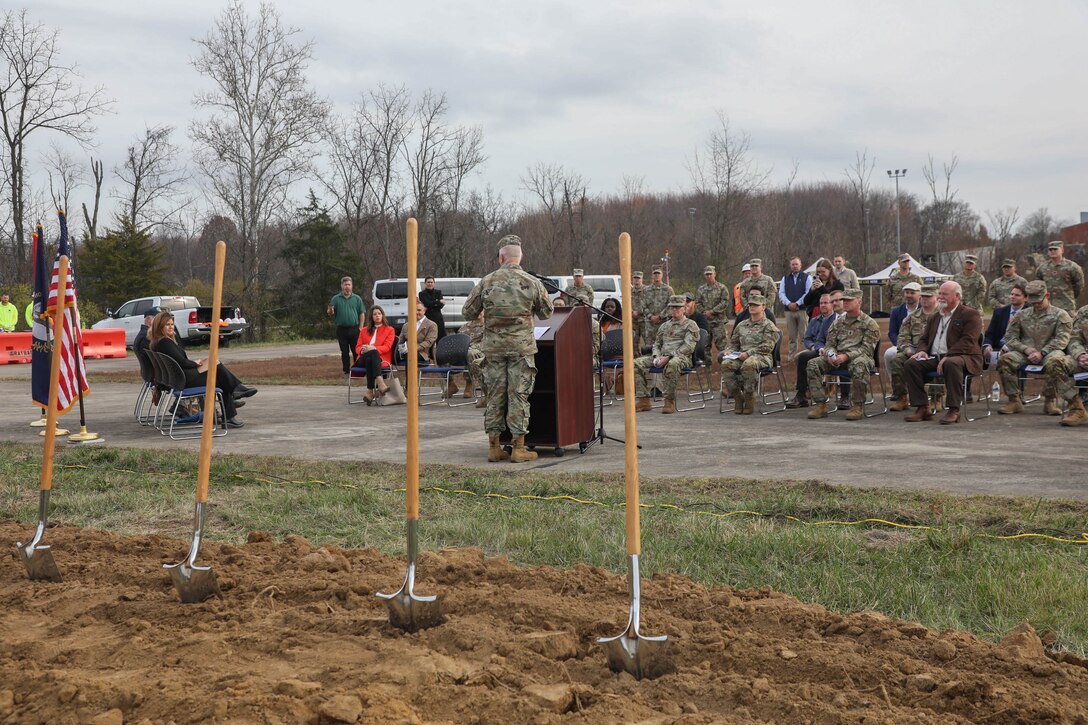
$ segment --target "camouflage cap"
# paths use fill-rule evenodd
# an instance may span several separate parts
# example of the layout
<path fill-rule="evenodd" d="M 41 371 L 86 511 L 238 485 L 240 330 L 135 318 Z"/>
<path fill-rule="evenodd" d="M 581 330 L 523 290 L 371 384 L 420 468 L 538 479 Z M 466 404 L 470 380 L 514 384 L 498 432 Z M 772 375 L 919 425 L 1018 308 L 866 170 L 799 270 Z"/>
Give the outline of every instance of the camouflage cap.
<path fill-rule="evenodd" d="M 683 296 L 679 295 L 673 295 L 669 297 L 668 307 L 682 307 L 686 306 L 686 302 Z"/>
<path fill-rule="evenodd" d="M 898 256 L 897 261 L 899 262 L 910 261 L 911 259 L 910 255 L 907 253 L 903 253 Z"/>
<path fill-rule="evenodd" d="M 580 268 L 576 268 L 572 270 L 572 276 L 584 276 L 584 270 Z"/>
<path fill-rule="evenodd" d="M 762 260 L 759 258 L 754 258 L 749 261 L 749 265 L 752 266 L 762 266 Z"/>
<path fill-rule="evenodd" d="M 1003 260 L 1002 267 L 1016 267 L 1016 260 L 1012 258 L 1007 258 Z"/>
<path fill-rule="evenodd" d="M 642 279 L 644 278 L 643 272 L 641 271 L 635 271 L 632 276 L 633 278 Z"/>
<path fill-rule="evenodd" d="M 709 274 L 716 273 L 716 268 L 712 265 L 708 265 L 704 267 L 704 271 L 703 274 Z"/>
<path fill-rule="evenodd" d="M 911 282 L 905 285 L 901 288 L 905 291 L 907 290 L 911 290 L 920 292 L 922 288 L 920 284 L 916 282 Z"/>
<path fill-rule="evenodd" d="M 744 272 L 750 272 L 751 268 L 750 269 L 750 264 L 747 263 L 742 266 L 741 271 Z"/>
<path fill-rule="evenodd" d="M 766 299 L 762 293 L 758 290 L 754 290 L 749 293 L 747 304 L 750 305 L 754 304 L 764 306 L 766 305 Z"/>
<path fill-rule="evenodd" d="M 499 240 L 498 247 L 500 250 L 505 247 L 510 246 L 521 246 L 522 243 L 520 238 L 516 235 L 506 235 Z"/>
<path fill-rule="evenodd" d="M 973 254 L 966 254 L 965 257 L 965 262 L 977 263 L 978 259 L 977 255 Z"/>
<path fill-rule="evenodd" d="M 653 265 L 652 270 L 652 274 L 659 274 L 663 273 L 663 267 L 660 265 Z"/>
<path fill-rule="evenodd" d="M 931 297 L 937 295 L 938 285 L 934 283 L 927 283 L 929 284 L 922 285 L 920 291 L 921 296 L 926 297 Z"/>
<path fill-rule="evenodd" d="M 857 288 L 853 288 L 845 290 L 842 294 L 842 299 L 847 300 L 857 299 L 861 299 L 863 295 L 861 290 Z"/>
<path fill-rule="evenodd" d="M 1045 281 L 1039 280 L 1035 280 L 1030 282 L 1026 285 L 1025 290 L 1027 301 L 1033 303 L 1042 301 L 1045 297 L 1047 293 L 1047 287 Z"/>
<path fill-rule="evenodd" d="M 1064 242 L 1061 240 L 1053 240 L 1048 243 L 1048 249 L 1062 249 L 1064 246 Z"/>

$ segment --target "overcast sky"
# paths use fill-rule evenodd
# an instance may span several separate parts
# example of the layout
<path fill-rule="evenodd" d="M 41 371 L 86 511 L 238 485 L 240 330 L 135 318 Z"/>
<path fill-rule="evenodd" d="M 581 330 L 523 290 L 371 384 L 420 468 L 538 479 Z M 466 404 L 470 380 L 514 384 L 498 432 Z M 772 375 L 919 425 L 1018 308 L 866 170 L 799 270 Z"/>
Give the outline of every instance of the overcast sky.
<path fill-rule="evenodd" d="M 780 2 L 610 1 L 400 0 L 396 2 L 276 2 L 285 22 L 315 41 L 311 83 L 341 111 L 378 82 L 447 92 L 454 122 L 482 126 L 488 160 L 473 186 L 490 183 L 507 197 L 521 197 L 519 178 L 536 162 L 559 163 L 584 175 L 595 193 L 617 193 L 625 176 L 644 176 L 647 191 L 681 191 L 690 185 L 685 162 L 715 124 L 718 108 L 728 115 L 734 128 L 749 133 L 757 159 L 781 182 L 796 159 L 801 181 L 840 180 L 858 150 L 867 149 L 878 165 L 873 184 L 892 188 L 885 169 L 908 168 L 902 188 L 925 197 L 928 192 L 920 170 L 930 152 L 939 162 L 960 156 L 953 184 L 978 213 L 1018 205 L 1022 216 L 1043 205 L 1058 219 L 1076 220 L 1088 207 L 1088 62 L 1083 54 L 1088 30 L 1088 2 L 1081 0 L 918 2 Z M 146 124 L 175 123 L 183 146 L 194 91 L 206 86 L 189 61 L 226 2 L 207 0 L 36 0 L 30 5 L 32 18 L 61 29 L 63 59 L 77 62 L 88 84 L 103 84 L 116 102 L 115 113 L 100 119 L 99 153 L 110 169 Z"/>

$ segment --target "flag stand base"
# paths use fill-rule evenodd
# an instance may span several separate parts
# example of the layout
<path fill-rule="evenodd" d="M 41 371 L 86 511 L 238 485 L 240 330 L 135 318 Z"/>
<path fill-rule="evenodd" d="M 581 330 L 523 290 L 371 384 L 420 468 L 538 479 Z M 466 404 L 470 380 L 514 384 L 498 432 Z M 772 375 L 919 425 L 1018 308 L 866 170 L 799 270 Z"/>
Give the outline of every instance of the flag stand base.
<path fill-rule="evenodd" d="M 56 428 L 54 432 L 56 436 L 61 436 L 69 434 L 69 429 Z M 43 430 L 39 432 L 39 436 L 44 437 L 46 436 L 47 431 L 43 429 Z"/>
<path fill-rule="evenodd" d="M 40 427 L 45 428 L 47 420 L 45 415 L 43 414 L 41 418 L 31 422 L 29 425 L 31 427 Z"/>
<path fill-rule="evenodd" d="M 69 443 L 99 443 L 105 441 L 97 433 L 89 432 L 87 431 L 86 426 L 81 426 L 79 433 L 73 434 L 68 437 Z"/>

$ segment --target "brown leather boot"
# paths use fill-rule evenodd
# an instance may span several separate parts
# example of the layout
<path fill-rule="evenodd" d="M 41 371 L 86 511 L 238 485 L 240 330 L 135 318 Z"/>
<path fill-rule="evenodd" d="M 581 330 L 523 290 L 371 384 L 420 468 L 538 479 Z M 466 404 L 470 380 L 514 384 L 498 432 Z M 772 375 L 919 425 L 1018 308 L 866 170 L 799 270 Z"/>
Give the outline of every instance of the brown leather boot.
<path fill-rule="evenodd" d="M 745 393 L 743 400 L 744 405 L 743 414 L 748 415 L 754 414 L 754 401 L 755 397 L 754 393 Z"/>
<path fill-rule="evenodd" d="M 451 379 L 445 392 L 445 398 L 453 398 L 459 391 L 459 389 L 455 382 Z"/>
<path fill-rule="evenodd" d="M 473 398 L 475 394 L 474 391 L 474 386 L 470 383 L 466 383 L 466 385 L 463 393 L 463 397 L 467 399 Z"/>
<path fill-rule="evenodd" d="M 671 398 L 665 398 L 663 407 L 662 412 L 664 414 L 672 414 L 676 413 L 675 399 Z"/>
<path fill-rule="evenodd" d="M 919 422 L 932 420 L 934 414 L 928 404 L 918 407 L 914 413 L 905 417 L 904 420 L 908 422 Z"/>
<path fill-rule="evenodd" d="M 513 449 L 509 459 L 514 463 L 529 462 L 537 459 L 538 455 L 535 451 L 530 451 L 525 444 L 524 436 L 519 436 L 513 439 Z"/>
<path fill-rule="evenodd" d="M 1060 422 L 1062 426 L 1074 427 L 1079 426 L 1088 420 L 1088 412 L 1079 396 L 1073 399 L 1070 403 L 1067 411 Z"/>
<path fill-rule="evenodd" d="M 904 394 L 897 397 L 896 401 L 889 407 L 889 410 L 898 412 L 905 410 L 909 407 L 909 400 L 908 395 Z"/>
<path fill-rule="evenodd" d="M 1046 397 L 1044 400 L 1044 407 L 1043 411 L 1045 415 L 1058 416 L 1062 416 L 1062 409 L 1057 405 L 1056 398 L 1050 397 Z"/>
<path fill-rule="evenodd" d="M 652 410 L 652 403 L 650 397 L 639 397 L 636 403 L 635 410 L 637 412 L 642 412 Z"/>
<path fill-rule="evenodd" d="M 487 401 L 486 397 L 482 397 L 476 403 L 474 407 L 478 409 L 487 407 Z"/>
<path fill-rule="evenodd" d="M 376 386 L 379 394 L 384 395 L 389 389 L 387 384 L 382 376 L 378 376 L 376 379 Z"/>
<path fill-rule="evenodd" d="M 1007 404 L 997 409 L 999 414 L 1014 414 L 1022 412 L 1024 408 L 1024 404 L 1022 399 L 1019 394 L 1014 394 L 1009 396 Z"/>
<path fill-rule="evenodd" d="M 817 405 L 808 413 L 807 417 L 810 419 L 817 419 L 826 418 L 828 414 L 828 405 L 826 401 L 815 404 Z"/>
<path fill-rule="evenodd" d="M 862 404 L 855 402 L 845 416 L 846 420 L 854 421 L 864 419 L 864 408 Z"/>
<path fill-rule="evenodd" d="M 491 434 L 489 437 L 489 447 L 488 462 L 498 462 L 511 458 L 510 453 L 506 452 L 501 443 L 499 434 Z"/>

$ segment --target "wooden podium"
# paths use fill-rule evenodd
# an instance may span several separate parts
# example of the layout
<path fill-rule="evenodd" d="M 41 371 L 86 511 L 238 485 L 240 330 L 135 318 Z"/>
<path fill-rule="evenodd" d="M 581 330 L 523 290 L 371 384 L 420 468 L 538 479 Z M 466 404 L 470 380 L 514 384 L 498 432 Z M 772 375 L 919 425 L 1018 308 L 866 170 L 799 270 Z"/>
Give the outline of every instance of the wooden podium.
<path fill-rule="evenodd" d="M 532 448 L 553 448 L 557 456 L 563 455 L 563 447 L 592 441 L 595 433 L 592 348 L 590 326 L 590 310 L 582 305 L 569 308 L 556 308 L 551 318 L 533 321 L 537 332 L 535 364 L 537 369 L 534 391 L 530 396 L 530 419 L 526 445 Z M 502 439 L 507 442 L 511 436 L 507 431 Z"/>

